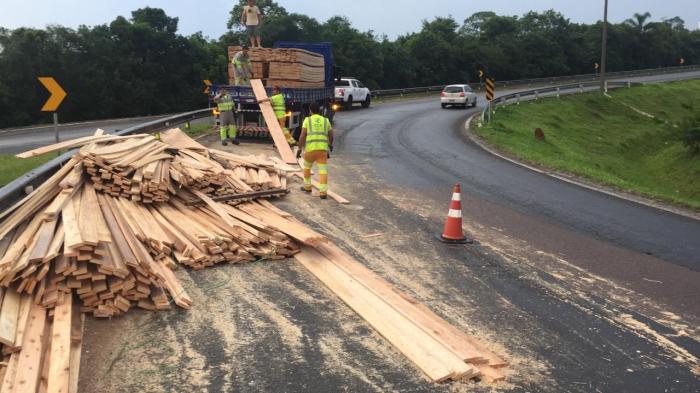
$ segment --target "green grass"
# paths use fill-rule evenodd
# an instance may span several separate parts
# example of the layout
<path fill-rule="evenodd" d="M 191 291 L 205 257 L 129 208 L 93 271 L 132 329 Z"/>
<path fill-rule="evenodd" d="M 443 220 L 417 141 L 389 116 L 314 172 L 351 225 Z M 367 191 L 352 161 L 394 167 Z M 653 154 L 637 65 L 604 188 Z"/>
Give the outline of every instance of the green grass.
<path fill-rule="evenodd" d="M 700 210 L 700 155 L 693 155 L 682 145 L 679 128 L 674 127 L 695 111 L 700 111 L 700 80 L 642 86 L 610 92 L 611 99 L 596 93 L 566 96 L 560 99 L 552 98 L 499 108 L 491 123 L 481 128 L 473 128 L 477 134 L 506 152 L 525 160 L 585 177 L 598 182 Z M 543 142 L 534 138 L 534 130 L 538 127 L 542 129 L 547 139 Z M 657 117 L 652 119 L 636 112 L 626 104 Z"/>
<path fill-rule="evenodd" d="M 201 124 L 195 124 L 191 125 L 189 129 L 185 128 L 184 124 L 179 126 L 181 130 L 191 137 L 194 137 L 211 132 L 215 132 L 212 130 L 213 124 L 212 122 L 208 122 Z"/>
<path fill-rule="evenodd" d="M 17 158 L 13 155 L 5 154 L 0 154 L 0 186 L 4 186 L 13 180 L 31 170 L 56 157 L 56 154 L 50 154 L 24 159 Z"/>

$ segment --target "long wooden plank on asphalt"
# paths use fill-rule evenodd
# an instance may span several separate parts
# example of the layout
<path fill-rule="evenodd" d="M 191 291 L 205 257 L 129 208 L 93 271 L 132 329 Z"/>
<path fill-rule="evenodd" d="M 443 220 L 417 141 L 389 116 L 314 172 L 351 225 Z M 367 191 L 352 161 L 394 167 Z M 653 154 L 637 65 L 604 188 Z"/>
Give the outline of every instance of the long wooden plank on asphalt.
<path fill-rule="evenodd" d="M 281 157 L 287 164 L 297 164 L 296 158 L 285 137 L 269 101 L 260 104 L 260 108 L 274 142 Z M 250 83 L 257 100 L 260 101 L 268 98 L 267 94 L 261 80 L 257 79 L 252 79 Z"/>
<path fill-rule="evenodd" d="M 301 253 L 294 255 L 296 259 L 352 309 L 362 317 L 401 352 L 435 382 L 440 382 L 449 379 L 470 378 L 479 375 L 479 371 L 472 366 L 465 363 L 453 353 L 375 294 L 368 290 L 359 282 L 350 276 L 332 262 L 312 248 L 303 247 Z"/>

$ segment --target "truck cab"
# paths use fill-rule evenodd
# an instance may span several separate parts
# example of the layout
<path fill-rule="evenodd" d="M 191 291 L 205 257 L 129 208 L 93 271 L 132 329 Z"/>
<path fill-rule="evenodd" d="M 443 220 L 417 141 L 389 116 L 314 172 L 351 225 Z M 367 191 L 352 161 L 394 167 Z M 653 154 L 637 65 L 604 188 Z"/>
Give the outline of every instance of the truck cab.
<path fill-rule="evenodd" d="M 354 103 L 361 103 L 363 108 L 368 108 L 371 103 L 371 93 L 369 89 L 357 79 L 350 77 L 335 79 L 334 102 L 341 105 L 347 110 L 351 109 Z"/>

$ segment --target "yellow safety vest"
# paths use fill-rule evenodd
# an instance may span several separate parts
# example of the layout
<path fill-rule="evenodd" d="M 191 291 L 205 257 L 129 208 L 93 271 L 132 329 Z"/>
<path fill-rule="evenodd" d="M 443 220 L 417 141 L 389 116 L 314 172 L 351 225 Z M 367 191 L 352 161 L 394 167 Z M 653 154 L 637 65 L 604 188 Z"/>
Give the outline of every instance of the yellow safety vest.
<path fill-rule="evenodd" d="M 305 148 L 305 151 L 309 152 L 314 151 L 327 151 L 329 148 L 329 132 L 331 128 L 330 121 L 325 117 L 318 115 L 312 115 L 304 120 L 303 128 L 306 128 L 307 132 Z"/>
<path fill-rule="evenodd" d="M 286 106 L 284 97 L 282 93 L 270 96 L 270 101 L 275 114 L 278 119 L 284 117 L 286 113 Z"/>
<path fill-rule="evenodd" d="M 220 98 L 220 102 L 218 103 L 218 107 L 219 111 L 223 112 L 226 111 L 232 111 L 234 106 L 234 102 L 229 94 L 225 94 Z"/>

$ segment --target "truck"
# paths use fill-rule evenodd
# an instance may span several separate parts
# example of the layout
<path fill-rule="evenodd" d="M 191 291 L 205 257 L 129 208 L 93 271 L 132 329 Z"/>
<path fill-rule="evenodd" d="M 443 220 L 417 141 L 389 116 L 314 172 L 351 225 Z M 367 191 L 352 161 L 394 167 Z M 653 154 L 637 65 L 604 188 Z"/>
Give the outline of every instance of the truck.
<path fill-rule="evenodd" d="M 305 118 L 310 115 L 309 106 L 313 103 L 317 103 L 321 109 L 321 114 L 333 120 L 335 111 L 340 108 L 334 105 L 334 83 L 336 69 L 334 65 L 332 53 L 332 44 L 328 42 L 312 43 L 281 41 L 275 43 L 274 48 L 291 48 L 302 49 L 320 54 L 325 58 L 325 81 L 323 87 L 311 88 L 303 88 L 280 85 L 281 91 L 285 98 L 287 108 L 287 127 L 297 141 L 301 133 L 301 126 Z M 232 97 L 238 114 L 236 119 L 238 132 L 241 137 L 266 138 L 270 136 L 268 129 L 252 89 L 248 86 L 224 85 L 213 85 L 210 90 L 210 99 L 222 89 L 226 90 Z M 272 90 L 272 86 L 267 86 L 266 90 L 269 96 Z M 216 108 L 213 113 L 216 115 Z"/>
<path fill-rule="evenodd" d="M 343 78 L 336 79 L 334 93 L 334 102 L 339 106 L 341 106 L 347 110 L 351 109 L 354 103 L 360 102 L 363 108 L 368 108 L 371 103 L 371 91 L 361 83 L 358 79 L 350 77 L 345 77 Z"/>

